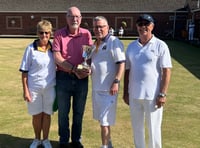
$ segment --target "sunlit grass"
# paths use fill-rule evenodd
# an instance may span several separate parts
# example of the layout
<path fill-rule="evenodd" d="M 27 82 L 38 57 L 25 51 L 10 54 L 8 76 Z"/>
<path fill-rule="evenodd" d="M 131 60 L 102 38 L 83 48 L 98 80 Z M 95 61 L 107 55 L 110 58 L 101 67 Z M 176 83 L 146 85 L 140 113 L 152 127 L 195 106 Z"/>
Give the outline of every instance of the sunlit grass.
<path fill-rule="evenodd" d="M 200 49 L 198 48 L 187 44 L 174 41 L 168 41 L 171 51 L 173 64 L 171 84 L 170 84 L 167 103 L 164 109 L 164 114 L 162 130 L 163 144 L 164 148 L 200 148 L 200 98 L 200 83 L 199 78 L 193 73 L 195 69 L 200 67 L 200 60 L 196 57 L 200 57 L 199 52 L 195 52 Z M 28 115 L 27 111 L 26 104 L 23 100 L 22 96 L 21 75 L 19 71 L 18 71 L 23 53 L 26 46 L 34 40 L 32 39 L 16 39 L 0 38 L 0 46 L 0 102 L 0 148 L 27 148 L 34 137 L 31 120 L 31 116 Z M 132 132 L 130 120 L 130 115 L 128 106 L 123 103 L 122 96 L 123 81 L 121 83 L 121 88 L 118 100 L 118 106 L 116 124 L 112 129 L 112 138 L 115 148 L 133 148 Z M 91 88 L 91 81 L 89 91 L 86 107 L 83 125 L 82 141 L 85 147 L 86 148 L 97 148 L 101 145 L 100 134 L 100 128 L 98 122 L 92 119 Z M 52 117 L 52 123 L 50 137 L 55 148 L 58 147 L 57 120 L 57 111 Z M 131 41 L 129 40 L 124 40 L 125 49 Z M 194 54 L 187 54 L 191 52 Z M 198 76 L 198 69 L 196 72 Z"/>

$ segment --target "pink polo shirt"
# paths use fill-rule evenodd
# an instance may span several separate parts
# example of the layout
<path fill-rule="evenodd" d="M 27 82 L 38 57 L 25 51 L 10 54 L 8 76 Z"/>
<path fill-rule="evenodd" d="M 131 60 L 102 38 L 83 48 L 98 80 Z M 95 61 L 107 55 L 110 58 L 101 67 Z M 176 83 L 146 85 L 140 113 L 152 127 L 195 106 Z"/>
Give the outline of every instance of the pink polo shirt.
<path fill-rule="evenodd" d="M 59 30 L 54 33 L 53 47 L 53 51 L 56 52 L 61 52 L 62 57 L 68 61 L 70 63 L 74 65 L 77 65 L 83 62 L 82 53 L 82 45 L 92 45 L 93 43 L 92 39 L 91 34 L 88 30 L 83 28 L 79 28 L 79 34 L 74 36 L 70 35 L 68 31 L 67 27 L 66 27 Z M 58 69 L 59 69 L 61 70 L 62 69 L 58 67 Z"/>

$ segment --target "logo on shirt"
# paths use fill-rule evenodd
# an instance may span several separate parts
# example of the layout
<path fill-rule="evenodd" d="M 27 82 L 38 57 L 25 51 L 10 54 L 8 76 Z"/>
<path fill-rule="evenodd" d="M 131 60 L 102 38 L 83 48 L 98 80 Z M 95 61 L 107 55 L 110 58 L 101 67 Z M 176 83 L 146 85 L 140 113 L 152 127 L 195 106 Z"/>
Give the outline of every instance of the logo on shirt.
<path fill-rule="evenodd" d="M 107 46 L 105 44 L 102 49 L 102 50 L 106 50 Z"/>

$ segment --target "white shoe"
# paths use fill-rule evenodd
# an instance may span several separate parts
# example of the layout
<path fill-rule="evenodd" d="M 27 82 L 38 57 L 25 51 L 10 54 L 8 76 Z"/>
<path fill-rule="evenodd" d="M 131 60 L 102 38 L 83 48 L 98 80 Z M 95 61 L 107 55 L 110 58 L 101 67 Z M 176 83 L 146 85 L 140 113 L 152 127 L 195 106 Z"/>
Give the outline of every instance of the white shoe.
<path fill-rule="evenodd" d="M 114 148 L 112 145 L 112 141 L 110 140 L 109 139 L 108 145 L 103 145 L 99 148 Z"/>
<path fill-rule="evenodd" d="M 49 140 L 47 139 L 43 141 L 42 140 L 42 144 L 44 148 L 52 148 L 52 146 Z"/>
<path fill-rule="evenodd" d="M 103 145 L 99 148 L 108 148 L 108 146 L 106 145 L 103 146 Z"/>
<path fill-rule="evenodd" d="M 30 144 L 30 148 L 37 148 L 40 144 L 41 146 L 41 141 L 37 139 L 34 139 L 31 145 Z"/>

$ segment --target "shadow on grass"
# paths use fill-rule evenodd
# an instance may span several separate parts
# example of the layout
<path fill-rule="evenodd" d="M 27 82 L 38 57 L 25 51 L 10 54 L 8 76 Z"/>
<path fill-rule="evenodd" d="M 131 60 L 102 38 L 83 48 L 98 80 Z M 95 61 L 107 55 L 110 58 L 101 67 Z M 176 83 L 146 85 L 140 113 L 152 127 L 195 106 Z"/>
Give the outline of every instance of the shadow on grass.
<path fill-rule="evenodd" d="M 200 79 L 200 47 L 183 42 L 179 41 L 175 41 L 169 40 L 171 41 L 166 41 L 170 49 L 171 56 L 178 62 L 182 65 L 190 72 L 196 77 L 199 79 Z"/>
<path fill-rule="evenodd" d="M 12 136 L 13 135 L 4 134 L 0 134 L 0 148 L 29 148 L 30 144 L 31 144 L 33 139 L 24 138 Z M 56 141 L 51 141 L 52 147 L 55 148 L 59 148 L 58 142 Z M 37 148 L 44 148 L 41 146 L 39 147 Z"/>

